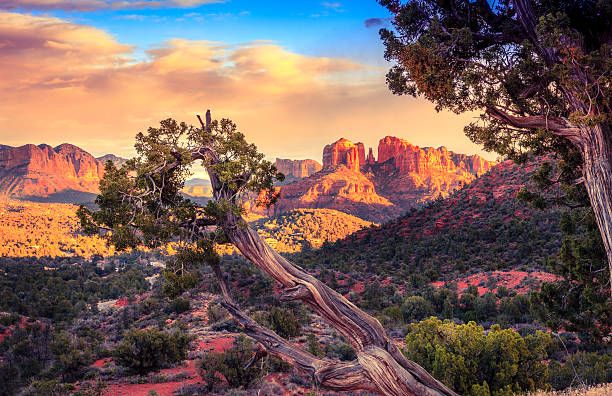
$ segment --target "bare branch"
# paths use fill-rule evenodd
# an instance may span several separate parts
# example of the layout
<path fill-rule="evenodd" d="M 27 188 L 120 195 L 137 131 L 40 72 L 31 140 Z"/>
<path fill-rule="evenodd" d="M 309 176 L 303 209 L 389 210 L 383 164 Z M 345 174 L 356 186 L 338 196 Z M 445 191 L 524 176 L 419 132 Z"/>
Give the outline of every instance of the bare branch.
<path fill-rule="evenodd" d="M 521 117 L 513 116 L 500 109 L 492 107 L 487 107 L 486 114 L 493 118 L 503 122 L 514 127 L 526 129 L 538 129 L 540 128 L 549 130 L 556 135 L 566 137 L 575 144 L 579 145 L 581 141 L 580 128 L 571 125 L 565 120 L 559 117 L 542 115 Z"/>

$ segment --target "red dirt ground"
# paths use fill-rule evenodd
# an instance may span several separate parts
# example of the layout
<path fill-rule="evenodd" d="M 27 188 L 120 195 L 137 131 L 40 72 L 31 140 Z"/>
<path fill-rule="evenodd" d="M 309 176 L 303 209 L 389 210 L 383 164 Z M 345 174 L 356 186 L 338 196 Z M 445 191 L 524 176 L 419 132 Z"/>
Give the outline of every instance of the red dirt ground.
<path fill-rule="evenodd" d="M 497 286 L 502 285 L 511 290 L 513 290 L 520 294 L 528 293 L 530 289 L 526 287 L 518 287 L 524 279 L 529 276 L 536 279 L 539 283 L 546 282 L 554 282 L 559 278 L 553 274 L 542 272 L 533 272 L 529 273 L 524 271 L 495 271 L 485 273 L 471 275 L 465 278 L 461 278 L 457 280 L 457 291 L 461 293 L 467 290 L 468 285 L 473 285 L 478 287 L 479 294 L 482 295 L 490 290 L 487 287 L 479 286 L 484 280 L 485 284 L 489 277 L 493 277 L 497 278 Z M 440 281 L 436 282 L 433 282 L 432 285 L 438 288 L 444 285 L 444 281 Z M 494 287 L 491 291 L 495 293 L 498 289 Z"/>

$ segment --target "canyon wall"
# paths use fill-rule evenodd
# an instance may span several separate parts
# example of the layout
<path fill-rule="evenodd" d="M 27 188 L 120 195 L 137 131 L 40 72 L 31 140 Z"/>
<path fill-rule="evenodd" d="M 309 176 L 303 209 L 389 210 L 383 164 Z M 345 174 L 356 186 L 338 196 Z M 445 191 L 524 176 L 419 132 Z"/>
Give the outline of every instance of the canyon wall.
<path fill-rule="evenodd" d="M 100 179 L 104 173 L 104 164 L 85 151 L 71 144 L 63 144 L 54 148 L 44 144 L 37 146 L 30 144 L 19 147 L 0 146 L 0 192 L 5 195 L 24 196 L 44 196 L 63 191 L 70 190 L 97 193 Z"/>

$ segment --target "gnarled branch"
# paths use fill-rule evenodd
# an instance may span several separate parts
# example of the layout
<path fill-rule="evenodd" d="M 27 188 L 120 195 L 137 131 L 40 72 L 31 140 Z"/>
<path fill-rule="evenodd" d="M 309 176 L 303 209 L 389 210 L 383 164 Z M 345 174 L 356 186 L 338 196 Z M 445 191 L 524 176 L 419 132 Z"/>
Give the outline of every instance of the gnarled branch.
<path fill-rule="evenodd" d="M 486 107 L 486 114 L 493 118 L 511 126 L 524 129 L 536 129 L 540 128 L 549 130 L 556 135 L 564 137 L 573 142 L 574 144 L 579 145 L 581 141 L 580 129 L 572 125 L 567 121 L 562 118 L 554 116 L 539 115 L 533 116 L 525 116 L 521 117 L 511 115 L 501 109 L 493 107 Z"/>
<path fill-rule="evenodd" d="M 426 372 L 423 368 L 407 359 L 392 342 L 379 322 L 323 283 L 278 254 L 253 230 L 247 226 L 242 218 L 231 211 L 226 214 L 221 226 L 230 240 L 245 257 L 288 289 L 284 294 L 284 298 L 303 301 L 347 339 L 356 352 L 357 360 L 352 362 L 339 362 L 319 358 L 294 345 L 269 329 L 263 327 L 243 312 L 232 300 L 227 280 L 218 265 L 212 265 L 223 295 L 223 305 L 244 328 L 247 334 L 256 340 L 271 354 L 280 358 L 301 370 L 311 374 L 322 387 L 334 390 L 354 390 L 361 389 L 375 391 L 383 395 L 407 395 L 456 396 L 454 392 Z M 236 192 L 221 188 L 219 178 L 210 165 L 207 169 L 212 185 L 215 199 L 219 201 L 230 200 Z M 218 159 L 213 151 L 197 151 L 195 156 L 204 154 L 209 164 L 214 165 Z"/>

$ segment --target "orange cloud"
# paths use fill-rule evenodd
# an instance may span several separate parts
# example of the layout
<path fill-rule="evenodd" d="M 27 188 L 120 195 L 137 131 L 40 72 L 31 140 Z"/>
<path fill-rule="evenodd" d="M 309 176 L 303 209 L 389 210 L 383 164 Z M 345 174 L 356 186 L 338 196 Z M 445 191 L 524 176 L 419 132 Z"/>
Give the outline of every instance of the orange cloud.
<path fill-rule="evenodd" d="M 55 18 L 0 12 L 0 69 L 4 78 L 0 80 L 0 144 L 48 143 L 53 145 L 69 141 L 97 154 L 112 153 L 131 156 L 134 135 L 168 116 L 195 123 L 195 115 L 211 107 L 214 116 L 233 118 L 251 141 L 270 157 L 313 158 L 320 160 L 322 146 L 343 136 L 373 147 L 381 137 L 389 134 L 399 136 L 419 145 L 446 146 L 457 151 L 474 152 L 479 149 L 463 136 L 462 127 L 470 117 L 435 112 L 430 104 L 423 101 L 394 96 L 386 89 L 384 71 L 344 59 L 307 56 L 291 52 L 271 42 L 258 42 L 234 46 L 215 42 L 174 39 L 149 50 L 145 60 L 136 60 L 131 46 L 119 43 L 106 33 L 89 26 L 75 24 Z"/>
<path fill-rule="evenodd" d="M 32 10 L 42 10 L 46 11 L 57 10 L 80 11 L 88 12 L 103 9 L 144 9 L 168 7 L 184 8 L 195 7 L 205 4 L 222 3 L 226 0 L 119 0 L 121 1 L 113 0 L 0 0 L 0 9 L 11 10 L 19 9 Z"/>

